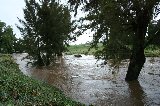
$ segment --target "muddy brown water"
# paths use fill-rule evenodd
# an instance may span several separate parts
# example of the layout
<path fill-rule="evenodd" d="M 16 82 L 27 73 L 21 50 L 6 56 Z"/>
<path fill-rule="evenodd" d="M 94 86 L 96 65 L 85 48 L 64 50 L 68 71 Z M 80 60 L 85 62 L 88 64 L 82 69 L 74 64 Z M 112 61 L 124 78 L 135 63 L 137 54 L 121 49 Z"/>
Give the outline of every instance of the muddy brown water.
<path fill-rule="evenodd" d="M 84 54 L 81 58 L 77 58 L 72 55 L 67 55 L 61 58 L 59 58 L 54 66 L 34 68 L 30 66 L 26 66 L 27 61 L 30 61 L 26 59 L 25 60 L 21 60 L 26 54 L 12 54 L 18 64 L 21 70 L 24 74 L 46 82 L 57 87 L 63 91 L 65 95 L 75 100 L 87 105 L 92 104 L 96 106 L 160 106 L 160 58 L 157 57 L 153 58 L 147 58 L 144 66 L 139 77 L 139 81 L 130 82 L 130 83 L 125 82 L 125 76 L 128 65 L 128 60 L 123 61 L 123 63 L 118 68 L 114 68 L 110 67 L 109 63 L 106 65 L 101 65 L 102 61 L 97 61 L 94 57 L 90 55 L 86 56 Z"/>

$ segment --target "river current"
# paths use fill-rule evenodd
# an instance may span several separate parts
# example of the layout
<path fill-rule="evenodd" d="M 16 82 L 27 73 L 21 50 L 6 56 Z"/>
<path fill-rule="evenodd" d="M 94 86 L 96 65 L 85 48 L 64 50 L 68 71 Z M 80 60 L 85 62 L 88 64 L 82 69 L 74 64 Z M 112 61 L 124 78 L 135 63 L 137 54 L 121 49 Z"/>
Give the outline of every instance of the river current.
<path fill-rule="evenodd" d="M 14 58 L 22 72 L 26 75 L 46 82 L 51 85 L 55 86 L 64 92 L 65 95 L 75 100 L 87 105 L 92 104 L 96 106 L 153 106 L 160 106 L 160 58 L 156 57 L 150 57 L 146 58 L 146 62 L 140 74 L 138 81 L 131 82 L 129 83 L 124 80 L 126 73 L 128 65 L 128 60 L 124 60 L 119 66 L 115 68 L 111 67 L 111 63 L 108 62 L 106 65 L 102 64 L 102 60 L 97 61 L 92 55 L 82 55 L 82 57 L 78 58 L 73 55 L 66 55 L 58 59 L 55 64 L 48 67 L 32 67 L 29 65 L 27 66 L 28 59 L 22 59 L 28 54 L 22 53 L 24 54 L 13 54 Z"/>

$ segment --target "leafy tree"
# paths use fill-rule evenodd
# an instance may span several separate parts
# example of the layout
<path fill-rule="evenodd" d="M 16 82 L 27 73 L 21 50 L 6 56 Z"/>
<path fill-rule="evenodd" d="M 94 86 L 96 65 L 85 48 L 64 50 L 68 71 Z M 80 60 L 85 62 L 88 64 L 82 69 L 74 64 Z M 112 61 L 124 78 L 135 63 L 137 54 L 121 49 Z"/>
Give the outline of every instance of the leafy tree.
<path fill-rule="evenodd" d="M 121 52 L 129 54 L 126 52 L 129 52 L 130 57 L 130 61 L 126 77 L 126 81 L 128 81 L 137 80 L 141 70 L 145 62 L 145 59 L 144 50 L 150 43 L 153 40 L 154 36 L 158 36 L 160 33 L 159 27 L 155 32 L 154 30 L 154 34 L 150 35 L 150 39 L 146 40 L 146 34 L 148 29 L 147 29 L 149 25 L 155 17 L 159 14 L 160 10 L 159 5 L 160 1 L 158 0 L 68 0 L 71 5 L 71 6 L 75 11 L 75 13 L 77 13 L 77 9 L 82 3 L 83 5 L 83 10 L 88 12 L 87 16 L 82 20 L 88 20 L 90 21 L 88 25 L 83 25 L 84 29 L 92 29 L 95 33 L 93 37 L 93 42 L 92 46 L 96 46 L 100 39 L 104 39 L 102 41 L 104 48 L 103 50 L 98 52 L 99 55 L 105 59 L 112 58 L 119 58 L 124 57 L 119 54 L 123 53 Z M 127 43 L 132 44 L 131 49 L 130 51 Z"/>
<path fill-rule="evenodd" d="M 30 56 L 32 56 L 35 61 L 39 64 L 37 65 L 49 65 L 56 55 L 61 54 L 65 49 L 65 45 L 69 43 L 67 43 L 69 39 L 71 39 L 70 33 L 72 30 L 73 29 L 72 26 L 71 18 L 69 10 L 66 6 L 61 5 L 57 2 L 54 0 L 42 0 L 38 2 L 37 2 L 34 0 L 25 0 L 26 5 L 24 11 L 24 17 L 25 21 L 19 19 L 19 22 L 24 26 L 22 27 L 18 26 L 18 27 L 24 36 L 24 40 L 26 47 L 26 49 Z"/>
<path fill-rule="evenodd" d="M 159 31 L 160 25 L 160 20 L 159 20 L 156 22 L 150 23 L 148 29 L 148 35 L 154 35 L 152 36 L 148 36 L 146 37 L 148 42 L 148 44 L 152 44 L 155 45 L 160 46 L 160 38 L 158 34 L 155 35 L 155 32 L 156 34 L 158 29 Z M 147 47 L 147 44 L 146 45 Z"/>
<path fill-rule="evenodd" d="M 14 51 L 17 53 L 21 53 L 25 52 L 25 45 L 23 44 L 25 44 L 23 39 L 19 38 L 18 39 L 16 38 L 14 42 Z"/>
<path fill-rule="evenodd" d="M 3 53 L 13 53 L 14 50 L 13 45 L 15 39 L 15 35 L 13 33 L 13 28 L 12 30 L 11 26 L 6 26 L 6 24 L 5 23 L 0 21 L 0 52 Z"/>

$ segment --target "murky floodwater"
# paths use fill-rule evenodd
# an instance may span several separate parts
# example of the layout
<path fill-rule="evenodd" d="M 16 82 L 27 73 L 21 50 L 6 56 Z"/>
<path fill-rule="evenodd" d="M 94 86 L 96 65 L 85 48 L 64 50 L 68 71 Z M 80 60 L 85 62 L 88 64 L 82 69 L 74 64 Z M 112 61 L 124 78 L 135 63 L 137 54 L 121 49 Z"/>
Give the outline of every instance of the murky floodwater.
<path fill-rule="evenodd" d="M 41 80 L 48 82 L 48 83 L 57 87 L 63 91 L 67 96 L 72 98 L 77 101 L 81 102 L 87 105 L 92 104 L 98 106 L 152 106 L 156 106 L 160 105 L 160 58 L 147 58 L 146 62 L 142 71 L 139 77 L 139 81 L 137 81 L 130 83 L 125 82 L 125 76 L 128 65 L 127 61 L 123 61 L 123 65 L 116 69 L 111 68 L 108 64 L 106 65 L 101 65 L 102 61 L 98 61 L 92 56 L 87 56 L 83 55 L 81 58 L 77 58 L 72 55 L 67 55 L 62 58 L 58 60 L 55 66 L 36 68 L 31 68 L 30 66 L 26 67 L 26 60 L 21 60 L 26 54 L 15 54 L 13 55 L 16 60 L 19 65 L 20 63 L 20 68 L 24 74 L 28 75 Z"/>

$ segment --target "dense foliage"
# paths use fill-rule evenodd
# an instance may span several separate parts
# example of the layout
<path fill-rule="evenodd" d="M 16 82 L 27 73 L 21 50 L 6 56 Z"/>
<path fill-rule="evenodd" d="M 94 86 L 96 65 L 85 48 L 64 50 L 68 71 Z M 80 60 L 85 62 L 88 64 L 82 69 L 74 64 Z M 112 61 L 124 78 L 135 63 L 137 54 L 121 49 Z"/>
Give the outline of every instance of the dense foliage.
<path fill-rule="evenodd" d="M 0 55 L 0 105 L 9 106 L 15 105 L 16 106 L 26 106 L 30 105 L 41 106 L 39 105 L 45 106 L 43 105 L 50 106 L 78 106 L 82 105 L 82 104 L 75 102 L 64 96 L 64 94 L 56 88 L 52 87 L 45 83 L 37 81 L 24 75 L 23 74 L 19 69 L 18 66 L 14 61 L 10 55 Z"/>
<path fill-rule="evenodd" d="M 14 49 L 15 53 L 21 53 L 25 52 L 26 48 L 25 50 L 26 47 L 23 39 L 19 38 L 16 38 L 15 42 L 14 43 Z"/>
<path fill-rule="evenodd" d="M 68 44 L 68 40 L 72 39 L 71 38 L 70 34 L 74 28 L 72 26 L 71 18 L 70 13 L 67 7 L 59 4 L 59 3 L 54 0 L 44 0 L 37 2 L 34 0 L 25 0 L 26 5 L 24 11 L 24 21 L 20 19 L 19 18 L 19 22 L 23 25 L 22 27 L 18 26 L 18 27 L 22 33 L 24 39 L 24 43 L 26 47 L 26 52 L 36 61 L 38 65 L 49 65 L 56 55 L 62 55 L 62 53 L 65 49 L 66 45 Z"/>
<path fill-rule="evenodd" d="M 153 21 L 153 22 L 149 24 L 148 31 L 148 35 L 150 35 L 146 37 L 147 41 L 148 41 L 145 46 L 149 46 L 147 45 L 151 44 L 155 45 L 160 46 L 160 34 L 155 34 L 159 32 L 156 32 L 159 30 L 160 26 L 160 20 L 156 21 Z"/>
<path fill-rule="evenodd" d="M 5 23 L 0 21 L 0 53 L 13 53 L 14 51 L 14 43 L 16 39 L 14 34 L 13 33 L 13 28 L 12 30 L 11 26 L 7 26 Z"/>
<path fill-rule="evenodd" d="M 92 46 L 95 47 L 100 40 L 103 43 L 104 49 L 101 50 L 97 52 L 97 56 L 106 60 L 111 58 L 114 59 L 128 57 L 126 58 L 130 57 L 130 62 L 127 73 L 126 78 L 127 81 L 137 80 L 141 70 L 145 62 L 145 58 L 144 49 L 155 39 L 155 35 L 159 37 L 160 33 L 159 27 L 155 28 L 151 35 L 147 34 L 149 25 L 151 25 L 156 22 L 152 21 L 159 15 L 160 10 L 159 6 L 160 2 L 159 0 L 68 0 L 71 5 L 71 6 L 77 15 L 77 10 L 80 5 L 83 5 L 83 10 L 88 12 L 86 13 L 88 13 L 85 18 L 82 19 L 82 21 L 86 21 L 85 20 L 89 21 L 87 25 L 86 24 L 82 26 L 82 31 L 87 30 L 85 29 L 90 29 L 95 32 L 93 36 L 93 41 Z M 147 38 L 146 40 L 147 36 L 149 36 L 148 39 Z M 127 45 L 130 44 L 130 47 Z"/>

